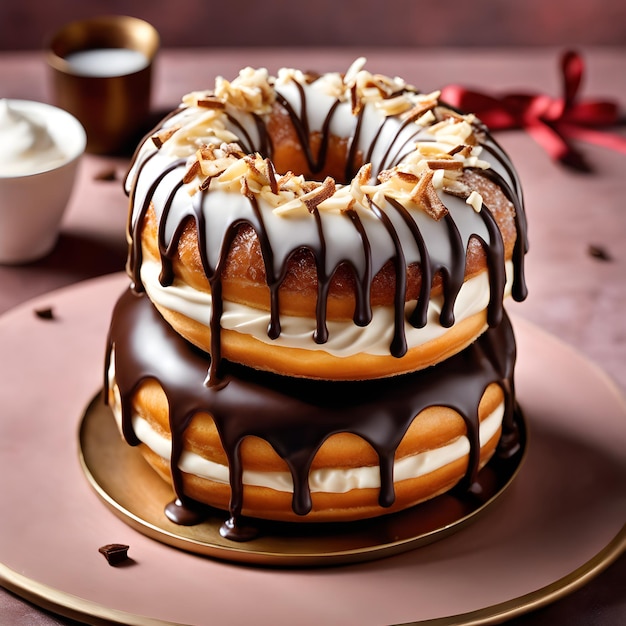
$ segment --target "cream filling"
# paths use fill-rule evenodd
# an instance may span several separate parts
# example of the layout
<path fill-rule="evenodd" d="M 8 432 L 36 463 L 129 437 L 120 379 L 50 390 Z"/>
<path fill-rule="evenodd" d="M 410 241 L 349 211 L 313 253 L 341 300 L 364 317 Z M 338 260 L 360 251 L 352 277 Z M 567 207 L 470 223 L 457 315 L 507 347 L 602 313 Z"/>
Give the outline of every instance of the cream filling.
<path fill-rule="evenodd" d="M 449 444 L 400 459 L 394 463 L 394 481 L 398 482 L 426 475 L 455 461 L 463 458 L 471 451 L 468 437 L 462 436 Z M 309 473 L 309 487 L 311 492 L 344 493 L 354 489 L 380 488 L 380 476 L 379 465 L 354 468 L 328 468 L 313 470 Z M 193 452 L 183 451 L 178 466 L 181 471 L 222 484 L 229 484 L 229 467 L 209 460 Z M 171 458 L 171 441 L 154 430 L 145 419 L 136 414 L 132 418 L 132 423 L 136 436 L 153 451 L 169 463 Z M 293 492 L 293 481 L 290 472 L 270 472 L 243 470 L 243 485 L 264 487 L 283 492 Z M 504 413 L 504 401 L 493 412 L 480 423 L 479 434 L 481 448 L 497 433 L 501 425 Z M 121 431 L 121 416 L 118 387 L 114 386 L 116 401 L 113 411 Z"/>
<path fill-rule="evenodd" d="M 281 315 L 281 335 L 276 339 L 269 338 L 267 332 L 270 321 L 270 312 L 225 300 L 221 323 L 221 328 L 252 336 L 258 340 L 274 346 L 324 351 L 338 357 L 345 357 L 361 353 L 373 355 L 388 355 L 394 331 L 393 307 L 374 307 L 372 321 L 362 328 L 351 321 L 328 321 L 329 340 L 321 345 L 314 342 L 315 319 L 288 315 Z M 141 268 L 141 279 L 150 298 L 157 305 L 184 315 L 204 325 L 209 325 L 212 299 L 210 293 L 203 292 L 181 283 L 164 287 L 159 283 L 160 265 L 156 262 L 145 259 Z M 477 276 L 466 281 L 460 289 L 454 309 L 456 323 L 460 322 L 486 309 L 490 300 L 489 272 L 483 272 Z M 405 330 L 408 349 L 420 346 L 445 334 L 449 329 L 442 326 L 439 321 L 444 296 L 437 296 L 430 299 L 426 326 L 416 329 L 406 320 Z M 510 295 L 513 270 L 513 264 L 509 260 L 506 264 L 507 281 L 504 296 Z M 406 304 L 406 317 L 410 314 L 415 306 L 415 301 Z"/>

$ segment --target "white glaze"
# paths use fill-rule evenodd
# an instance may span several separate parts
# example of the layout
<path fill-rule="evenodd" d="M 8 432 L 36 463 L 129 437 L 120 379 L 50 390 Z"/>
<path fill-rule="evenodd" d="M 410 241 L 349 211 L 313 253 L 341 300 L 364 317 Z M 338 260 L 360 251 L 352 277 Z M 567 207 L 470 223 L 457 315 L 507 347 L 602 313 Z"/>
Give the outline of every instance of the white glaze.
<path fill-rule="evenodd" d="M 281 70 L 275 80 L 264 70 L 245 69 L 232 84 L 218 78 L 216 90 L 184 97 L 185 106 L 162 125 L 175 131 L 158 149 L 149 139 L 142 145 L 126 180 L 127 190 L 133 193 L 130 225 L 133 230 L 151 200 L 168 248 L 185 217 L 201 211 L 205 226 L 207 276 L 217 267 L 229 229 L 239 221 L 248 223 L 266 239 L 273 256 L 273 273 L 278 276 L 292 252 L 302 247 L 325 252 L 318 260 L 329 277 L 342 261 L 351 265 L 361 280 L 368 269 L 373 277 L 388 261 L 397 258 L 396 237 L 406 265 L 423 263 L 415 235 L 394 203 L 399 202 L 423 237 L 432 268 L 456 268 L 464 259 L 455 259 L 449 221 L 431 217 L 404 187 L 396 171 L 424 174 L 429 158 L 450 158 L 449 152 L 476 139 L 472 116 L 451 116 L 438 122 L 430 111 L 407 123 L 401 114 L 389 114 L 386 98 L 372 96 L 367 86 L 374 78 L 357 64 L 347 72 L 361 91 L 363 112 L 357 145 L 365 155 L 373 142 L 371 178 L 367 181 L 353 181 L 348 185 L 337 184 L 334 195 L 318 205 L 314 216 L 296 194 L 279 196 L 255 179 L 254 204 L 242 191 L 248 166 L 243 158 L 232 157 L 218 175 L 212 176 L 207 193 L 198 192 L 202 174 L 176 188 L 203 144 L 215 146 L 235 140 L 252 152 L 262 145 L 256 118 L 271 110 L 272 98 L 283 98 L 300 115 L 303 91 L 308 129 L 321 131 L 325 120 L 331 119 L 331 132 L 342 137 L 355 137 L 357 118 L 352 111 L 351 86 L 336 72 L 309 84 L 297 70 Z M 448 211 L 464 250 L 473 236 L 490 243 L 479 194 L 473 192 L 467 201 L 445 191 L 456 179 L 448 170 L 436 169 L 432 180 L 437 194 Z M 328 323 L 330 339 L 323 349 L 331 353 L 356 352 L 380 353 L 379 338 L 385 337 L 387 354 L 394 324 L 393 311 L 375 312 L 375 321 L 364 329 L 352 324 Z M 155 279 L 156 269 L 139 268 L 148 294 L 154 301 L 208 325 L 210 318 L 210 298 L 177 286 L 161 287 Z M 488 275 L 499 268 L 490 268 L 472 289 L 465 283 L 458 296 L 452 288 L 448 297 L 458 297 L 454 309 L 457 322 L 485 309 L 492 298 L 510 293 L 512 269 L 509 264 L 505 294 L 491 294 Z M 221 326 L 252 334 L 261 341 L 267 341 L 267 314 L 245 311 L 226 302 Z M 454 156 L 465 167 L 494 168 L 515 191 L 518 187 L 517 181 L 494 155 L 475 144 L 468 151 Z M 316 350 L 321 348 L 312 338 L 312 327 L 281 317 L 281 335 L 274 345 L 296 345 Z M 405 323 L 409 349 L 445 332 L 437 319 L 443 300 L 435 298 L 429 305 L 428 327 L 418 330 Z M 404 91 L 400 97 L 408 109 L 437 100 L 437 95 Z M 362 238 L 343 208 L 348 202 L 363 226 L 369 245 L 369 261 Z M 223 109 L 195 106 L 203 98 L 215 98 L 220 93 Z M 392 181 L 375 178 L 379 171 L 394 172 Z M 489 136 L 482 138 L 486 146 L 495 147 Z M 255 163 L 261 168 L 264 160 L 257 154 Z M 213 153 L 227 160 L 221 148 Z M 413 301 L 406 306 L 409 312 L 416 306 Z M 402 82 L 389 79 L 396 89 Z M 234 117 L 246 132 L 231 121 Z M 170 165 L 174 170 L 162 176 Z"/>

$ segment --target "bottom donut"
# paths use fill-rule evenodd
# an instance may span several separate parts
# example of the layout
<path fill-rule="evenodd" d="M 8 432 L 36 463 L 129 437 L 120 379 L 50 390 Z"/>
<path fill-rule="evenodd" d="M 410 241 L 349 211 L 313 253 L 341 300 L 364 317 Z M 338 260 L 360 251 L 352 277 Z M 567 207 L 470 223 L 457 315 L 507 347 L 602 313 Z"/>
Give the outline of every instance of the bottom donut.
<path fill-rule="evenodd" d="M 236 529 L 243 516 L 282 521 L 328 522 L 364 519 L 404 509 L 453 489 L 470 489 L 478 472 L 495 452 L 506 456 L 517 447 L 513 377 L 516 344 L 508 317 L 496 328 L 487 331 L 467 349 L 436 366 L 411 374 L 371 381 L 335 382 L 289 378 L 231 365 L 218 385 L 206 385 L 209 358 L 185 341 L 170 328 L 145 296 L 138 296 L 129 290 L 119 299 L 112 318 L 107 356 L 106 395 L 126 442 L 139 446 L 148 462 L 173 487 L 177 497 L 165 510 L 169 518 L 184 525 L 200 521 L 201 504 L 229 511 L 231 538 L 241 538 Z"/>

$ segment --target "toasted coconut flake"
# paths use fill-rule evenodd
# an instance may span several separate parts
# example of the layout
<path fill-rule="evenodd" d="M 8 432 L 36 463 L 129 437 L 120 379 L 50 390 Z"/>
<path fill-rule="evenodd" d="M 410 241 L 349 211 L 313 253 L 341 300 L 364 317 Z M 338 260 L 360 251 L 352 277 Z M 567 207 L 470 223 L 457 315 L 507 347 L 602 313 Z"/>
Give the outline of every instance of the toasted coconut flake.
<path fill-rule="evenodd" d="M 235 142 L 231 142 L 229 143 L 225 143 L 220 146 L 220 150 L 223 152 L 224 156 L 229 157 L 242 158 L 246 156 L 245 152 L 243 150 L 239 144 Z"/>
<path fill-rule="evenodd" d="M 215 87 L 215 95 L 224 102 L 240 110 L 261 114 L 270 112 L 275 98 L 275 93 L 270 82 L 268 71 L 264 68 L 257 69 L 246 67 L 240 71 L 238 75 L 231 83 L 222 77 L 217 77 Z"/>
<path fill-rule="evenodd" d="M 298 70 L 279 70 L 277 78 L 269 76 L 266 69 L 245 68 L 232 83 L 218 77 L 214 91 L 196 92 L 187 96 L 184 103 L 197 107 L 193 115 L 182 115 L 183 132 L 176 134 L 178 127 L 171 127 L 154 136 L 153 140 L 158 147 L 175 135 L 163 150 L 189 159 L 184 181 L 190 194 L 213 188 L 257 198 L 279 215 L 303 216 L 317 211 L 365 211 L 392 198 L 413 210 L 420 209 L 437 221 L 448 212 L 438 196 L 442 191 L 460 197 L 478 211 L 482 205 L 480 194 L 474 194 L 460 178 L 461 171 L 470 167 L 489 167 L 488 163 L 479 159 L 481 150 L 477 139 L 482 129 L 472 116 L 458 114 L 439 102 L 440 92 L 422 94 L 399 79 L 370 73 L 364 69 L 365 59 L 357 59 L 345 74 L 329 73 L 315 81 L 312 88 L 335 98 L 357 114 L 366 106 L 372 106 L 382 116 L 396 116 L 399 123 L 428 127 L 428 137 L 414 129 L 420 140 L 395 166 L 378 174 L 377 180 L 372 178 L 372 166 L 370 162 L 361 167 L 349 185 L 337 185 L 331 177 L 322 182 L 310 181 L 290 171 L 279 176 L 272 161 L 258 154 L 246 154 L 231 131 L 225 111 L 233 107 L 241 111 L 264 115 L 270 112 L 276 97 L 274 86 L 292 81 L 302 84 L 313 80 Z"/>
<path fill-rule="evenodd" d="M 366 57 L 358 57 L 351 65 L 346 72 L 344 79 L 344 83 L 348 86 L 356 83 L 357 77 L 364 67 L 366 63 Z"/>
<path fill-rule="evenodd" d="M 450 171 L 442 169 L 434 169 L 433 172 L 432 183 L 435 189 L 439 189 L 443 188 L 446 178 L 446 174 L 450 174 Z"/>
<path fill-rule="evenodd" d="M 405 95 L 402 94 L 394 97 L 384 98 L 376 102 L 375 105 L 378 109 L 383 111 L 386 116 L 390 116 L 399 115 L 411 108 L 411 102 L 407 99 Z"/>
<path fill-rule="evenodd" d="M 211 146 L 204 144 L 197 150 L 196 155 L 199 161 L 208 161 L 216 159 L 215 152 L 215 146 Z"/>
<path fill-rule="evenodd" d="M 378 174 L 377 178 L 381 183 L 385 183 L 391 180 L 397 173 L 395 170 L 383 170 Z"/>
<path fill-rule="evenodd" d="M 249 170 L 246 162 L 242 159 L 235 159 L 224 158 L 219 160 L 220 162 L 220 166 L 226 165 L 219 177 L 220 182 L 226 183 L 231 182 L 244 176 Z"/>
<path fill-rule="evenodd" d="M 318 210 L 326 212 L 334 212 L 345 213 L 351 210 L 355 206 L 356 202 L 355 198 L 350 193 L 349 188 L 344 188 L 344 193 L 336 193 L 318 205 Z"/>
<path fill-rule="evenodd" d="M 360 167 L 357 173 L 356 178 L 359 184 L 363 185 L 368 184 L 371 178 L 372 166 L 371 162 L 369 162 Z"/>
<path fill-rule="evenodd" d="M 468 116 L 462 114 L 456 111 L 445 106 L 439 106 L 438 109 L 438 119 L 442 120 L 465 121 Z"/>
<path fill-rule="evenodd" d="M 482 197 L 476 190 L 472 190 L 466 200 L 466 204 L 470 205 L 476 213 L 480 213 L 482 209 L 483 201 Z"/>
<path fill-rule="evenodd" d="M 292 214 L 296 214 L 302 212 L 308 213 L 306 206 L 302 201 L 301 197 L 296 197 L 291 200 L 284 202 L 276 207 L 273 212 L 279 216 L 288 216 Z"/>

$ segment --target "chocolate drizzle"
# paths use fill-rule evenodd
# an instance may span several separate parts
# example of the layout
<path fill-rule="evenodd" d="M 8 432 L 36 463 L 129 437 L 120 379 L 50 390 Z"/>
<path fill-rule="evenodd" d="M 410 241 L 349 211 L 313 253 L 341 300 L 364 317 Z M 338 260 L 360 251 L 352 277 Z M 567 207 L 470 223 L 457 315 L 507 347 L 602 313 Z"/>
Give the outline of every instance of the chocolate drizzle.
<path fill-rule="evenodd" d="M 205 184 L 188 203 L 192 207 L 172 215 L 171 210 L 181 184 L 176 177 L 167 175 L 178 167 L 181 180 L 186 164 L 181 160 L 170 164 L 159 174 L 145 192 L 139 208 L 135 208 L 129 228 L 132 242 L 128 268 L 136 288 L 141 292 L 139 233 L 145 214 L 159 189 L 167 198 L 160 208 L 159 244 L 162 264 L 161 283 L 168 286 L 172 278 L 170 267 L 184 219 L 191 214 L 195 220 L 204 270 L 211 284 L 213 308 L 210 314 L 212 369 L 208 379 L 213 379 L 219 368 L 220 352 L 220 320 L 222 305 L 220 295 L 220 274 L 239 224 L 246 224 L 254 229 L 261 245 L 271 301 L 268 337 L 277 338 L 281 332 L 278 297 L 279 288 L 287 273 L 289 259 L 305 247 L 312 255 L 317 266 L 318 296 L 314 341 L 319 344 L 327 342 L 326 313 L 326 298 L 336 267 L 326 268 L 327 251 L 324 224 L 316 207 L 312 211 L 318 232 L 318 245 L 303 244 L 294 237 L 294 247 L 280 259 L 281 267 L 277 270 L 271 241 L 264 224 L 263 213 L 254 194 L 247 194 L 255 219 L 238 218 L 234 223 L 224 225 L 216 264 L 212 268 L 208 259 L 218 251 L 207 249 L 204 212 L 211 190 Z M 489 325 L 496 325 L 501 317 L 505 276 L 502 238 L 489 207 L 483 204 L 478 218 L 461 233 L 457 219 L 447 214 L 440 227 L 446 230 L 451 251 L 451 261 L 440 260 L 432 252 L 428 238 L 414 216 L 397 201 L 387 197 L 387 206 L 370 206 L 393 240 L 394 255 L 391 259 L 396 271 L 395 330 L 390 353 L 401 358 L 407 351 L 405 332 L 405 305 L 407 261 L 404 257 L 402 243 L 390 215 L 393 211 L 399 212 L 419 250 L 422 281 L 421 290 L 414 310 L 407 321 L 417 328 L 424 327 L 429 303 L 432 280 L 438 272 L 443 278 L 444 298 L 440 319 L 441 326 L 450 327 L 454 324 L 454 304 L 464 279 L 467 243 L 471 237 L 478 238 L 486 252 L 491 291 L 488 311 Z M 521 190 L 514 169 L 505 153 L 477 122 L 477 135 L 483 137 L 482 145 L 499 166 L 500 173 L 493 168 L 479 171 L 500 186 L 514 206 L 517 235 L 513 256 L 514 268 L 512 295 L 518 301 L 527 297 L 522 263 L 527 249 L 526 224 Z M 406 147 L 415 140 L 426 141 L 432 140 L 411 117 L 399 123 L 392 133 L 383 131 L 395 117 L 389 116 L 383 119 L 373 134 L 364 158 L 371 163 L 375 153 L 379 154 L 377 163 L 372 163 L 373 175 L 396 164 L 406 156 Z M 303 86 L 295 80 L 300 106 L 294 106 L 277 90 L 276 101 L 289 115 L 311 172 L 319 172 L 325 167 L 331 125 L 340 103 L 339 98 L 329 106 L 322 125 L 321 146 L 316 156 L 312 152 L 307 107 L 307 95 Z M 364 325 L 372 318 L 368 300 L 372 271 L 372 253 L 367 237 L 354 212 L 346 211 L 342 216 L 352 222 L 362 242 L 366 269 L 360 273 L 350 260 L 346 260 L 357 277 L 357 305 L 354 316 L 354 323 Z M 244 151 L 257 151 L 271 159 L 273 146 L 262 117 L 250 113 L 253 128 L 247 130 L 243 122 L 228 113 L 227 119 L 242 141 Z M 345 169 L 347 181 L 355 176 L 365 107 L 361 107 L 356 116 L 354 133 L 350 140 Z M 137 155 L 130 187 L 131 203 L 135 203 L 136 189 L 144 168 L 157 152 L 146 151 Z M 169 228 L 175 235 L 165 242 L 165 224 L 177 219 L 179 224 Z M 458 199 L 441 192 L 440 197 L 447 206 Z M 479 228 L 487 229 L 487 237 L 480 237 Z M 473 211 L 466 206 L 465 213 Z"/>
<path fill-rule="evenodd" d="M 197 511 L 197 504 L 184 494 L 179 463 L 185 430 L 196 412 L 209 412 L 213 417 L 228 459 L 231 491 L 230 524 L 237 528 L 243 506 L 243 469 L 239 455 L 240 444 L 248 436 L 257 436 L 267 441 L 286 462 L 292 475 L 294 488 L 292 506 L 295 513 L 304 516 L 311 510 L 312 500 L 308 485 L 309 470 L 316 452 L 326 439 L 335 433 L 351 432 L 368 441 L 378 455 L 380 468 L 379 504 L 386 508 L 394 503 L 393 463 L 396 449 L 415 416 L 429 406 L 447 406 L 457 411 L 465 422 L 471 446 L 469 462 L 462 485 L 467 489 L 476 478 L 480 446 L 478 436 L 478 405 L 486 387 L 494 382 L 504 389 L 506 401 L 502 440 L 510 447 L 515 445 L 516 435 L 513 413 L 513 372 L 515 357 L 514 335 L 506 314 L 498 326 L 488 330 L 470 347 L 436 366 L 411 374 L 373 381 L 334 382 L 289 378 L 228 364 L 221 385 L 206 387 L 204 380 L 210 358 L 191 346 L 169 327 L 144 295 L 138 296 L 129 288 L 117 303 L 110 328 L 107 372 L 113 349 L 115 378 L 121 399 L 123 434 L 130 445 L 139 444 L 132 426 L 132 396 L 144 380 L 157 380 L 167 396 L 172 443 L 171 470 L 177 501 L 167 508 L 171 517 L 184 523 L 198 521 L 193 515 L 187 522 L 180 513 Z"/>
<path fill-rule="evenodd" d="M 458 412 L 465 422 L 470 443 L 469 463 L 460 488 L 468 489 L 476 477 L 479 460 L 478 404 L 488 384 L 497 383 L 503 388 L 506 406 L 499 454 L 506 456 L 518 445 L 514 414 L 513 372 L 516 342 L 502 304 L 506 280 L 503 239 L 492 210 L 484 202 L 479 213 L 454 194 L 436 192 L 448 211 L 439 221 L 390 197 L 375 201 L 366 196 L 370 212 L 391 244 L 388 258 L 379 259 L 371 226 L 354 208 L 328 218 L 315 204 L 310 210 L 315 236 L 300 239 L 294 234 L 292 246 L 273 246 L 273 220 L 281 220 L 246 187 L 242 195 L 232 192 L 235 218 L 220 208 L 209 179 L 190 197 L 183 183 L 188 161 L 163 155 L 159 148 L 148 147 L 135 153 L 127 181 L 130 199 L 128 271 L 132 280 L 131 288 L 118 302 L 111 325 L 107 363 L 114 348 L 116 382 L 120 390 L 123 434 L 131 446 L 139 443 L 132 426 L 132 396 L 144 380 L 155 379 L 167 396 L 172 437 L 171 472 L 176 499 L 167 507 L 167 515 L 177 523 L 190 524 L 198 521 L 198 506 L 184 494 L 179 463 L 185 430 L 196 412 L 212 414 L 227 456 L 231 489 L 230 518 L 222 534 L 239 540 L 250 536 L 241 523 L 244 493 L 240 446 L 245 437 L 256 436 L 268 442 L 287 463 L 293 479 L 293 512 L 305 517 L 313 505 L 307 479 L 314 456 L 328 436 L 347 431 L 365 439 L 377 453 L 380 470 L 379 505 L 389 508 L 395 500 L 393 466 L 395 450 L 415 416 L 429 406 L 449 406 Z M 468 243 L 476 239 L 485 252 L 490 292 L 487 314 L 489 328 L 473 345 L 438 365 L 416 373 L 373 381 L 337 382 L 287 378 L 228 363 L 221 357 L 222 273 L 233 241 L 241 227 L 253 228 L 260 245 L 270 298 L 269 339 L 281 336 L 279 293 L 294 254 L 310 254 L 316 266 L 318 287 L 314 341 L 322 346 L 328 339 L 327 300 L 331 282 L 338 267 L 345 264 L 354 273 L 356 304 L 352 321 L 362 327 L 372 321 L 371 286 L 373 276 L 385 262 L 392 262 L 395 271 L 394 330 L 388 352 L 399 359 L 407 352 L 406 323 L 418 329 L 426 326 L 434 277 L 441 276 L 443 300 L 438 322 L 447 329 L 455 324 L 454 305 L 464 281 Z M 210 356 L 197 351 L 170 328 L 143 294 L 141 236 L 145 215 L 152 205 L 157 217 L 162 286 L 173 283 L 173 262 L 184 227 L 191 222 L 196 230 L 202 266 L 212 291 L 206 322 L 211 331 Z M 346 184 L 354 178 L 363 163 L 371 163 L 372 179 L 407 158 L 415 141 L 435 141 L 412 117 L 387 116 L 366 130 L 366 106 L 356 106 L 343 169 Z M 513 206 L 517 236 L 513 252 L 513 299 L 522 300 L 527 296 L 522 262 L 528 247 L 523 199 L 517 175 L 506 154 L 478 121 L 473 128 L 493 167 L 476 171 L 498 185 Z M 328 106 L 321 124 L 319 148 L 312 147 L 306 87 L 296 81 L 292 101 L 276 89 L 276 103 L 289 117 L 311 174 L 325 172 L 332 127 L 342 102 L 336 98 Z M 271 161 L 275 149 L 263 115 L 225 111 L 226 129 L 236 134 L 244 153 L 257 153 Z M 361 249 L 342 258 L 329 243 L 335 218 L 347 220 Z M 414 308 L 407 307 L 407 277 L 410 264 L 420 263 L 421 286 Z M 176 123 L 175 114 L 162 123 Z"/>

